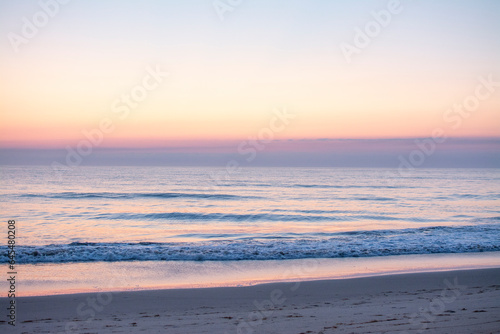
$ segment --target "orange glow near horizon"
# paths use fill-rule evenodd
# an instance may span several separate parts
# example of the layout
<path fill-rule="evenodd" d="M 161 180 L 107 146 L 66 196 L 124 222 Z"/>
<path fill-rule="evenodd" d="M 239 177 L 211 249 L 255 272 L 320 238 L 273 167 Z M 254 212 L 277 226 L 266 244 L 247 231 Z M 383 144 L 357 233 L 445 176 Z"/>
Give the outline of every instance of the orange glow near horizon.
<path fill-rule="evenodd" d="M 132 110 L 128 118 L 121 120 L 109 107 L 107 111 L 103 105 L 100 113 L 85 113 L 86 107 L 80 104 L 74 112 L 69 111 L 76 103 L 62 104 L 48 112 L 41 111 L 44 106 L 31 109 L 29 105 L 17 108 L 18 112 L 3 113 L 1 117 L 0 134 L 0 147 L 63 147 L 85 138 L 84 133 L 99 130 L 100 122 L 104 119 L 110 119 L 113 129 L 103 134 L 102 146 L 107 147 L 161 146 L 167 143 L 190 142 L 200 146 L 205 142 L 245 140 L 249 137 L 256 137 L 263 129 L 272 127 L 270 123 L 276 117 L 273 112 L 273 107 L 263 106 L 256 112 L 246 111 L 238 113 L 230 113 L 223 110 L 218 112 L 202 112 L 203 106 L 179 112 L 158 112 L 158 110 L 172 110 L 171 102 L 157 99 L 155 105 L 148 105 Z M 499 135 L 500 114 L 493 111 L 498 102 L 494 100 L 485 102 L 478 111 L 467 118 L 460 117 L 460 127 L 453 129 L 454 122 L 447 122 L 442 118 L 447 110 L 434 108 L 433 112 L 370 112 L 361 110 L 349 112 L 334 112 L 328 113 L 319 108 L 310 107 L 307 111 L 289 106 L 277 106 L 278 109 L 286 108 L 287 112 L 295 117 L 286 124 L 278 121 L 279 131 L 272 132 L 274 139 L 360 138 L 391 138 L 430 137 L 434 128 L 443 128 L 450 137 L 495 137 Z"/>
<path fill-rule="evenodd" d="M 261 18 L 269 25 L 257 26 L 241 12 L 241 20 L 225 25 L 199 8 L 188 4 L 157 4 L 159 13 L 178 13 L 182 19 L 165 20 L 163 15 L 139 17 L 137 9 L 122 13 L 116 17 L 104 16 L 101 22 L 95 18 L 115 8 L 109 4 L 88 4 L 73 12 L 57 17 L 58 29 L 46 28 L 18 53 L 13 52 L 6 38 L 0 46 L 0 147 L 66 147 L 84 138 L 81 132 L 98 128 L 101 119 L 110 118 L 115 128 L 105 135 L 104 146 L 136 146 L 140 143 L 156 146 L 169 142 L 184 141 L 202 142 L 244 140 L 269 126 L 275 108 L 285 108 L 296 116 L 282 131 L 274 133 L 274 139 L 357 138 L 391 138 L 430 137 L 434 128 L 444 128 L 449 137 L 500 137 L 500 95 L 497 90 L 481 101 L 469 117 L 460 116 L 459 125 L 455 115 L 447 121 L 443 116 L 447 110 L 475 93 L 481 77 L 492 76 L 497 83 L 500 74 L 491 70 L 498 67 L 498 39 L 484 41 L 494 29 L 485 23 L 454 22 L 454 28 L 444 32 L 438 19 L 423 26 L 417 12 L 406 12 L 407 19 L 386 31 L 351 64 L 347 63 L 337 45 L 352 34 L 354 23 L 369 11 L 350 10 L 347 2 L 343 4 L 316 3 L 332 14 L 343 10 L 353 22 L 335 20 L 318 10 L 313 18 L 297 3 L 288 8 L 294 15 L 267 22 L 267 16 Z M 151 88 L 126 118 L 115 112 L 116 103 L 131 93 L 146 81 Z M 0 14 L 0 29 L 16 32 L 25 8 L 12 4 L 13 15 Z M 471 10 L 484 21 L 480 6 L 467 9 L 453 8 L 470 18 Z M 158 81 L 148 68 L 170 73 Z M 144 20 L 142 24 L 130 25 L 132 19 Z M 468 52 L 456 53 L 457 49 L 465 45 Z M 301 18 L 296 25 L 289 22 L 292 17 Z M 442 48 L 444 39 L 454 47 Z M 448 20 L 447 11 L 439 14 Z M 415 31 L 416 21 L 422 30 Z M 141 5 L 130 3 L 131 9 Z M 497 24 L 491 17 L 488 24 Z M 462 36 L 464 30 L 471 36 Z"/>

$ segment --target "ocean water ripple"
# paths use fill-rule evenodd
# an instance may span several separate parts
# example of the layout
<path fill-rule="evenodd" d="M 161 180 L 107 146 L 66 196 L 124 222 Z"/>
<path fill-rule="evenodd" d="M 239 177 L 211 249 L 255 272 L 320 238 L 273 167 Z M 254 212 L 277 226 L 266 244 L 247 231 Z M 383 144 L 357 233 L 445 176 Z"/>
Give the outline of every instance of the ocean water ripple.
<path fill-rule="evenodd" d="M 433 227 L 397 230 L 358 231 L 282 237 L 269 235 L 255 235 L 235 239 L 236 235 L 205 235 L 206 242 L 176 242 L 158 243 L 150 242 L 128 243 L 110 243 L 76 242 L 68 244 L 58 244 L 39 246 L 21 246 L 16 249 L 18 263 L 52 263 L 114 261 L 203 261 L 250 260 L 261 260 L 360 257 L 440 253 L 455 253 L 500 251 L 500 227 L 496 225 L 482 225 L 484 226 Z M 7 262 L 6 248 L 0 257 L 2 262 Z M 216 238 L 216 242 L 209 241 Z"/>
<path fill-rule="evenodd" d="M 13 218 L 17 221 L 16 252 L 18 263 L 63 263 L 67 262 L 171 260 L 196 261 L 256 260 L 374 256 L 414 254 L 500 251 L 500 169 L 417 169 L 398 176 L 398 169 L 340 168 L 244 168 L 230 175 L 225 168 L 165 167 L 80 167 L 69 170 L 62 175 L 51 174 L 51 169 L 37 166 L 3 166 L 0 187 L 0 207 L 5 217 Z M 7 257 L 3 251 L 0 258 L 4 263 Z"/>

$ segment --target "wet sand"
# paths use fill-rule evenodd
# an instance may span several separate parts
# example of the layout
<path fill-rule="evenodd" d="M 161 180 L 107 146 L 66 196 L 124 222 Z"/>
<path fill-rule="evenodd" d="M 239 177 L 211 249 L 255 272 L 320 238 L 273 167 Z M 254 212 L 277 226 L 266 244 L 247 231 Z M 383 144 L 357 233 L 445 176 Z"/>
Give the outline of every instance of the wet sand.
<path fill-rule="evenodd" d="M 17 298 L 17 322 L 15 328 L 7 324 L 4 317 L 0 323 L 1 332 L 24 333 L 260 333 L 419 333 L 500 333 L 500 268 L 392 275 L 332 280 L 261 284 L 256 286 L 112 292 L 26 297 Z M 0 298 L 1 305 L 7 305 L 8 299 Z"/>

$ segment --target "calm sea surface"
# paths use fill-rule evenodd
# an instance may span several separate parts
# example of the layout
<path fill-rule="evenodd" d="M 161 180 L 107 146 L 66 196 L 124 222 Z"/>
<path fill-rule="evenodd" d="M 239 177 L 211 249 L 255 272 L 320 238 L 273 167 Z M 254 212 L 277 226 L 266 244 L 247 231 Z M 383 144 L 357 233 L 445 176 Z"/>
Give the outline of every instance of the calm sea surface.
<path fill-rule="evenodd" d="M 4 220 L 15 219 L 17 227 L 17 262 L 22 263 L 59 263 L 72 262 L 148 260 L 250 260 L 359 257 L 413 254 L 500 251 L 500 169 L 422 169 L 400 176 L 396 170 L 384 169 L 296 168 L 244 168 L 236 173 L 229 173 L 223 168 L 121 167 L 82 167 L 59 174 L 46 167 L 5 167 L 1 168 L 0 194 L 2 199 L 0 205 Z M 6 252 L 1 253 L 2 262 L 7 261 Z"/>

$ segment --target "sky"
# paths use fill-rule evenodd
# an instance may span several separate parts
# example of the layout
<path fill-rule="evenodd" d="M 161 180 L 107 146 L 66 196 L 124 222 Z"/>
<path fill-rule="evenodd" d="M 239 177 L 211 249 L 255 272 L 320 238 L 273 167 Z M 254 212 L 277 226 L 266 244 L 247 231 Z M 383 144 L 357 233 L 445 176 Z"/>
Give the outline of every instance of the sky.
<path fill-rule="evenodd" d="M 104 1 L 0 1 L 0 164 L 49 164 L 55 160 L 66 165 L 75 151 L 74 164 L 222 165 L 232 156 L 251 165 L 395 166 L 418 149 L 424 154 L 425 162 L 421 166 L 471 166 L 500 168 L 500 1 L 373 1 L 266 0 Z M 417 145 L 418 140 L 431 139 L 436 148 L 431 154 Z M 447 140 L 432 139 L 437 134 Z"/>

